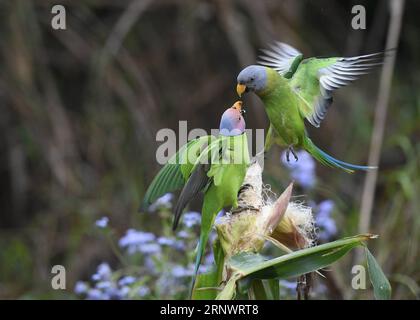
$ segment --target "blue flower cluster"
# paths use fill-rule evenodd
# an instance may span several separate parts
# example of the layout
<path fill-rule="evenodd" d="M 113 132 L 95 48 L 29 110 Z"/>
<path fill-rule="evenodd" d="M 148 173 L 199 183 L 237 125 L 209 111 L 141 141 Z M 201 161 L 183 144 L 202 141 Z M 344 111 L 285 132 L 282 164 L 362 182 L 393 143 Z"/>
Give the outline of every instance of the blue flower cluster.
<path fill-rule="evenodd" d="M 78 281 L 75 286 L 74 291 L 77 295 L 82 296 L 89 300 L 107 300 L 114 299 L 112 300 L 130 299 L 138 297 L 139 298 L 143 297 L 140 291 L 143 286 L 135 284 L 140 280 L 132 276 L 124 276 L 117 279 L 110 266 L 106 263 L 101 263 L 97 268 L 96 273 L 91 276 L 92 284 L 86 282 Z"/>
<path fill-rule="evenodd" d="M 156 254 L 160 253 L 161 249 L 160 245 L 157 243 L 155 243 L 156 237 L 153 233 L 147 232 L 138 231 L 134 229 L 129 229 L 123 237 L 119 241 L 119 246 L 127 250 L 128 254 L 132 255 L 137 252 L 148 254 Z"/>
<path fill-rule="evenodd" d="M 316 182 L 316 178 L 315 169 L 316 165 L 314 160 L 310 154 L 303 150 L 299 150 L 301 151 L 296 152 L 298 159 L 296 162 L 293 157 L 288 162 L 286 156 L 286 152 L 283 152 L 281 156 L 282 163 L 288 168 L 290 172 L 291 178 L 297 182 L 305 189 L 309 189 L 314 187 Z"/>
<path fill-rule="evenodd" d="M 172 207 L 172 203 L 173 197 L 174 197 L 172 193 L 166 193 L 166 194 L 157 199 L 153 204 L 149 206 L 148 210 L 151 212 L 161 209 L 171 209 Z"/>
<path fill-rule="evenodd" d="M 103 300 L 114 299 L 149 299 L 153 297 L 168 298 L 185 297 L 189 287 L 190 278 L 194 272 L 193 257 L 197 239 L 196 228 L 200 225 L 201 217 L 200 213 L 192 211 L 184 213 L 180 225 L 180 230 L 176 234 L 160 235 L 131 228 L 118 240 L 117 251 L 121 250 L 121 255 L 126 258 L 129 265 L 113 271 L 107 263 L 100 263 L 89 282 L 78 281 L 73 289 L 76 295 L 87 299 Z M 152 210 L 165 210 L 171 207 L 172 194 L 168 194 L 158 199 L 152 206 Z M 199 271 L 208 272 L 214 263 L 213 255 L 211 251 L 204 259 Z M 95 222 L 96 227 L 100 229 L 110 229 L 108 217 L 103 217 Z M 213 239 L 216 234 L 212 234 Z"/>
<path fill-rule="evenodd" d="M 334 208 L 334 202 L 330 200 L 324 200 L 318 204 L 317 209 L 317 213 L 315 218 L 316 220 L 316 224 L 318 228 L 318 235 L 319 239 L 324 240 L 328 240 L 335 236 L 337 232 L 337 228 L 336 224 L 334 220 L 331 216 L 331 214 Z"/>

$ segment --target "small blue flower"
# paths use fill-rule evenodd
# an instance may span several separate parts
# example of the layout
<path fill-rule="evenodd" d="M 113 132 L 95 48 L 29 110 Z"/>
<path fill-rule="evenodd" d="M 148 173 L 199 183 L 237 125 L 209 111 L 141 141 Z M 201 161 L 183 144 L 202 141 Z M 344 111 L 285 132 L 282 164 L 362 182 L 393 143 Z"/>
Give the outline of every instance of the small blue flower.
<path fill-rule="evenodd" d="M 132 284 L 138 280 L 135 277 L 131 276 L 126 276 L 122 277 L 118 282 L 119 287 L 120 286 L 124 286 Z"/>
<path fill-rule="evenodd" d="M 142 244 L 138 246 L 138 251 L 145 254 L 156 254 L 161 252 L 161 248 L 159 244 L 153 243 L 149 243 L 145 244 Z"/>
<path fill-rule="evenodd" d="M 128 296 L 131 290 L 130 287 L 126 286 L 122 286 L 124 287 L 121 287 L 118 291 L 117 295 L 119 299 L 123 299 L 128 298 Z"/>
<path fill-rule="evenodd" d="M 164 208 L 168 209 L 172 208 L 172 204 L 173 194 L 170 193 L 166 193 L 166 194 L 157 199 L 154 203 L 149 206 L 149 211 L 156 211 L 157 209 Z"/>
<path fill-rule="evenodd" d="M 140 297 L 144 297 L 150 294 L 150 289 L 146 286 L 140 286 L 137 291 L 137 295 Z"/>
<path fill-rule="evenodd" d="M 175 294 L 179 289 L 178 290 L 179 283 L 179 279 L 174 277 L 171 273 L 165 272 L 158 278 L 156 282 L 155 287 L 159 296 L 165 296 L 169 297 Z"/>
<path fill-rule="evenodd" d="M 201 273 L 205 273 L 209 272 L 212 268 L 212 266 L 211 265 L 207 265 L 201 264 L 199 267 L 199 272 Z"/>
<path fill-rule="evenodd" d="M 159 237 L 157 241 L 159 245 L 172 247 L 173 248 L 179 250 L 184 250 L 185 248 L 185 243 L 181 240 L 177 240 L 173 238 L 161 237 Z"/>
<path fill-rule="evenodd" d="M 107 290 L 111 288 L 112 288 L 113 284 L 112 282 L 108 281 L 100 281 L 96 283 L 96 288 L 102 290 L 106 291 Z"/>
<path fill-rule="evenodd" d="M 325 200 L 318 204 L 318 210 L 319 214 L 330 215 L 332 211 L 334 208 L 334 202 L 331 200 Z"/>
<path fill-rule="evenodd" d="M 199 212 L 196 212 L 192 211 L 190 212 L 186 212 L 184 215 L 183 220 L 183 224 L 188 228 L 190 228 L 194 226 L 199 224 L 201 220 L 201 216 Z"/>
<path fill-rule="evenodd" d="M 157 244 L 169 246 L 174 246 L 176 242 L 177 241 L 171 238 L 163 237 L 159 237 L 157 241 L 159 243 Z"/>
<path fill-rule="evenodd" d="M 97 271 L 92 277 L 92 280 L 96 281 L 107 280 L 111 277 L 112 273 L 112 271 L 110 267 L 107 263 L 102 263 L 98 266 Z"/>
<path fill-rule="evenodd" d="M 86 283 L 81 281 L 77 281 L 75 285 L 74 292 L 78 295 L 84 294 L 88 291 L 89 287 Z"/>
<path fill-rule="evenodd" d="M 330 200 L 325 200 L 318 205 L 316 217 L 315 218 L 318 229 L 319 227 L 318 236 L 321 240 L 327 240 L 336 235 L 337 231 L 337 227 L 335 221 L 332 219 L 331 214 L 334 208 L 334 202 Z"/>
<path fill-rule="evenodd" d="M 316 181 L 315 169 L 316 165 L 314 160 L 310 154 L 303 150 L 297 152 L 298 161 L 295 161 L 293 155 L 289 162 L 287 161 L 286 152 L 283 152 L 281 158 L 284 165 L 289 169 L 291 177 L 299 183 L 303 188 L 308 189 L 312 188 L 315 185 Z"/>
<path fill-rule="evenodd" d="M 209 254 L 205 256 L 205 258 L 203 262 L 204 265 L 209 265 L 209 266 L 213 265 L 214 261 L 214 257 L 212 253 L 209 253 Z"/>
<path fill-rule="evenodd" d="M 132 229 L 126 231 L 126 235 L 122 237 L 119 241 L 119 246 L 127 249 L 129 254 L 133 254 L 137 252 L 143 252 L 151 249 L 149 247 L 144 245 L 148 244 L 152 244 L 150 243 L 156 239 L 155 234 L 151 233 L 139 231 Z M 160 245 L 154 244 L 156 247 Z M 160 246 L 159 249 L 160 252 Z"/>
<path fill-rule="evenodd" d="M 179 238 L 183 238 L 186 239 L 191 237 L 191 234 L 184 230 L 183 230 L 179 232 L 178 231 L 177 235 Z"/>
<path fill-rule="evenodd" d="M 108 226 L 109 218 L 104 216 L 104 217 L 101 218 L 95 222 L 95 224 L 98 228 L 102 228 L 102 229 L 107 227 Z"/>
<path fill-rule="evenodd" d="M 156 264 L 154 260 L 151 256 L 146 256 L 144 261 L 144 265 L 149 272 L 152 273 L 156 273 Z"/>
<path fill-rule="evenodd" d="M 186 243 L 185 245 L 184 241 L 180 240 L 177 240 L 173 246 L 173 248 L 182 251 L 180 250 L 185 250 L 186 248 Z"/>
<path fill-rule="evenodd" d="M 193 273 L 193 272 L 192 268 L 188 268 L 188 269 L 180 265 L 177 265 L 173 267 L 171 272 L 174 277 L 177 278 L 187 277 L 192 275 Z"/>
<path fill-rule="evenodd" d="M 88 291 L 87 295 L 87 299 L 90 300 L 106 300 L 107 298 L 107 296 L 102 293 L 99 289 L 92 289 Z"/>

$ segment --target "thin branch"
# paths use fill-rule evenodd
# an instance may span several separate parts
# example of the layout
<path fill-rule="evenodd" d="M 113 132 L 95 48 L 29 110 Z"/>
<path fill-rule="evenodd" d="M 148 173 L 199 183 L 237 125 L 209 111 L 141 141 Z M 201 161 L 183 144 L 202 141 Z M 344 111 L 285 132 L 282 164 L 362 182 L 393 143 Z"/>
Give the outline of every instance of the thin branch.
<path fill-rule="evenodd" d="M 107 57 L 109 53 L 112 57 L 116 55 L 121 47 L 126 35 L 131 29 L 135 23 L 140 17 L 147 8 L 151 2 L 151 0 L 133 0 L 130 4 L 126 9 L 119 19 L 114 28 L 110 34 L 103 49 L 103 54 Z"/>
<path fill-rule="evenodd" d="M 373 132 L 371 139 L 369 158 L 369 165 L 374 166 L 378 166 L 380 158 L 388 107 L 392 78 L 396 56 L 396 51 L 395 54 L 387 56 L 381 73 L 380 84 L 375 112 L 375 116 Z M 378 172 L 376 169 L 368 172 L 365 180 L 362 198 L 361 213 L 359 223 L 359 232 L 362 233 L 368 232 L 370 227 L 371 214 L 374 200 L 374 196 Z M 391 15 L 386 45 L 386 49 L 392 49 L 397 48 L 399 39 L 404 7 L 404 0 L 390 0 L 390 7 Z"/>

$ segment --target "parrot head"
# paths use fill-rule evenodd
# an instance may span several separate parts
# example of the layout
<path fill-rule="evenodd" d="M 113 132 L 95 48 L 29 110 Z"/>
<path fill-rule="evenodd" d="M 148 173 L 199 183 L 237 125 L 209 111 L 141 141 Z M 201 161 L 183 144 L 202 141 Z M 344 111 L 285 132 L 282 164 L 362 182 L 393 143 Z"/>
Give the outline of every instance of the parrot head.
<path fill-rule="evenodd" d="M 225 111 L 221 117 L 220 126 L 219 130 L 220 130 L 219 134 L 226 136 L 234 136 L 242 134 L 245 130 L 245 121 L 243 117 L 244 110 L 242 108 L 242 101 L 236 101 L 233 106 Z"/>
<path fill-rule="evenodd" d="M 241 97 L 243 93 L 251 91 L 256 92 L 263 90 L 265 88 L 267 81 L 267 72 L 264 66 L 255 65 L 251 65 L 242 70 L 239 74 L 237 78 L 237 94 Z"/>

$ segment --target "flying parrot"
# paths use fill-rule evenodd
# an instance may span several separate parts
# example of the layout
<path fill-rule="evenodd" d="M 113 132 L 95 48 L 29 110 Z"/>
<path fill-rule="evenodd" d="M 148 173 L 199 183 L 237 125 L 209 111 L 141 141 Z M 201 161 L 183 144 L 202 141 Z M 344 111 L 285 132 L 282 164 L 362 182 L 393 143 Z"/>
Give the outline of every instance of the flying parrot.
<path fill-rule="evenodd" d="M 290 151 L 296 160 L 298 160 L 293 148 L 296 147 L 305 149 L 317 160 L 327 166 L 338 168 L 350 173 L 356 170 L 367 170 L 377 168 L 350 164 L 336 159 L 326 153 L 316 146 L 308 136 L 305 128 L 304 119 L 314 126 L 318 128 L 333 100 L 333 92 L 355 80 L 361 75 L 367 73 L 372 68 L 382 64 L 383 52 L 351 57 L 309 58 L 304 60 L 302 54 L 294 48 L 284 43 L 277 42 L 268 50 L 262 50 L 265 55 L 261 56 L 258 62 L 261 65 L 251 65 L 242 70 L 237 77 L 237 92 L 240 97 L 245 92 L 251 91 L 257 94 L 263 102 L 271 125 L 266 136 L 265 153 L 275 143 L 287 147 L 286 155 L 289 162 Z"/>
<path fill-rule="evenodd" d="M 147 190 L 144 198 L 142 208 L 152 203 L 159 197 L 166 193 L 182 188 L 179 198 L 174 209 L 173 229 L 176 229 L 182 213 L 187 204 L 201 192 L 204 193 L 201 222 L 201 228 L 195 267 L 195 275 L 197 274 L 201 259 L 204 253 L 210 232 L 216 216 L 223 208 L 228 207 L 236 208 L 238 204 L 237 199 L 238 192 L 243 182 L 248 167 L 250 163 L 247 137 L 245 131 L 245 123 L 241 101 L 237 101 L 233 106 L 225 111 L 221 118 L 219 136 L 203 136 L 190 141 L 179 150 L 158 173 Z"/>

